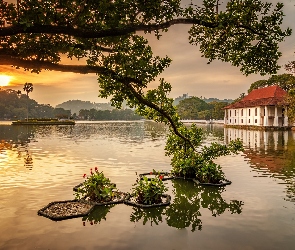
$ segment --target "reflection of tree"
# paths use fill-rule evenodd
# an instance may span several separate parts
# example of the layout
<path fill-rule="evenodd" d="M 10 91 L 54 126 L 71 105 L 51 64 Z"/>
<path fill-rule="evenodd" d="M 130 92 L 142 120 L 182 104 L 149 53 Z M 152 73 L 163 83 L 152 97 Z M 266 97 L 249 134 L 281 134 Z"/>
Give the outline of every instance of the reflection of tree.
<path fill-rule="evenodd" d="M 227 210 L 231 211 L 232 214 L 236 213 L 240 214 L 242 212 L 242 208 L 243 202 L 241 201 L 233 200 L 228 203 L 222 198 L 221 193 L 226 189 L 223 187 L 208 187 L 200 189 L 199 194 L 201 198 L 201 204 L 203 208 L 207 208 L 212 212 L 212 216 L 220 215 L 226 211 Z"/>
<path fill-rule="evenodd" d="M 85 225 L 86 224 L 84 223 L 89 222 L 90 225 L 93 225 L 99 223 L 103 220 L 106 220 L 106 216 L 110 211 L 111 208 L 115 206 L 115 204 L 111 205 L 101 206 L 96 206 L 91 212 L 91 213 L 86 216 L 85 215 L 82 219 L 84 227 Z"/>
<path fill-rule="evenodd" d="M 162 222 L 162 216 L 164 213 L 164 211 L 165 207 L 161 206 L 159 207 L 145 208 L 133 207 L 133 211 L 131 215 L 130 216 L 130 221 L 133 222 L 137 222 L 142 219 L 143 219 L 143 225 L 145 225 L 149 220 L 151 223 L 151 227 L 154 222 L 157 226 L 159 223 L 160 222 Z"/>
<path fill-rule="evenodd" d="M 200 211 L 200 202 L 199 197 L 198 190 L 196 190 L 195 186 L 192 181 L 177 180 L 173 180 L 174 192 L 173 190 L 175 196 L 171 205 L 167 208 L 166 213 L 167 218 L 166 218 L 168 226 L 174 227 L 179 229 L 189 227 L 192 223 L 192 231 L 195 231 L 195 229 L 202 230 L 202 221 L 197 217 L 201 216 Z"/>
<path fill-rule="evenodd" d="M 24 166 L 29 169 L 31 170 L 33 166 L 33 159 L 31 155 L 28 151 L 27 149 L 26 152 L 25 150 L 26 154 L 24 158 Z"/>
<path fill-rule="evenodd" d="M 190 181 L 178 180 L 173 180 L 174 191 L 175 197 L 172 204 L 166 209 L 167 223 L 170 226 L 178 228 L 184 228 L 192 225 L 192 231 L 198 230 L 202 230 L 202 222 L 200 218 L 201 214 L 200 212 L 200 208 L 206 208 L 211 211 L 213 216 L 220 215 L 227 210 L 232 213 L 236 213 L 241 214 L 243 202 L 234 200 L 229 203 L 222 198 L 221 193 L 226 189 L 216 187 L 200 186 L 194 185 L 194 183 Z"/>
<path fill-rule="evenodd" d="M 206 208 L 212 212 L 212 216 L 220 215 L 226 211 L 230 211 L 233 214 L 240 214 L 242 210 L 243 201 L 233 200 L 228 203 L 223 199 L 221 195 L 225 190 L 223 187 L 219 187 L 199 186 L 190 181 L 178 179 L 172 180 L 174 188 L 173 192 L 174 194 L 173 202 L 168 207 L 157 207 L 145 209 L 134 207 L 130 219 L 131 222 L 137 222 L 143 219 L 143 226 L 149 221 L 153 226 L 153 223 L 157 225 L 163 220 L 163 216 L 166 216 L 166 221 L 169 226 L 179 229 L 186 228 L 190 226 L 192 227 L 192 231 L 198 230 L 202 230 L 201 212 L 199 211 L 203 208 Z"/>

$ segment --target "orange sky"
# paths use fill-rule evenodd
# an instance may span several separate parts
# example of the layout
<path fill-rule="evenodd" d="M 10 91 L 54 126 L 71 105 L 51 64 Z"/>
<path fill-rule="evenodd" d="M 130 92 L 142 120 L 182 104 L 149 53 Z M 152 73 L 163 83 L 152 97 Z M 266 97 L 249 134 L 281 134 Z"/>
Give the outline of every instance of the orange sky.
<path fill-rule="evenodd" d="M 251 75 L 247 77 L 241 74 L 238 68 L 230 66 L 230 64 L 216 61 L 208 65 L 206 59 L 201 58 L 197 47 L 193 46 L 188 43 L 188 26 L 184 25 L 179 25 L 170 28 L 169 32 L 164 34 L 160 41 L 151 36 L 149 40 L 155 55 L 164 56 L 168 55 L 173 60 L 171 66 L 160 76 L 172 84 L 171 97 L 176 97 L 186 93 L 192 96 L 215 97 L 221 99 L 227 98 L 232 99 L 237 98 L 241 93 L 246 92 L 252 82 L 262 79 L 266 79 L 270 76 Z M 12 67 L 0 65 L 0 74 L 8 75 L 13 77 L 10 86 L 4 88 L 22 89 L 25 82 L 31 82 L 34 86 L 34 91 L 29 95 L 39 103 L 50 104 L 54 106 L 65 101 L 78 99 L 87 101 L 98 102 L 106 102 L 106 100 L 97 98 L 99 91 L 96 74 L 91 74 L 85 75 L 79 74 L 44 71 L 39 74 L 26 72 L 22 69 L 16 69 Z M 291 60 L 295 60 L 294 56 L 295 48 L 295 34 L 287 38 L 286 41 L 280 44 L 280 50 L 284 53 L 279 62 L 281 66 Z M 294 0 L 281 0 L 285 5 L 284 12 L 286 15 L 283 28 L 289 27 L 295 29 L 295 11 Z M 279 73 L 287 73 L 283 68 Z M 269 0 L 269 2 L 278 2 L 274 0 Z M 155 83 L 150 85 L 155 88 Z"/>

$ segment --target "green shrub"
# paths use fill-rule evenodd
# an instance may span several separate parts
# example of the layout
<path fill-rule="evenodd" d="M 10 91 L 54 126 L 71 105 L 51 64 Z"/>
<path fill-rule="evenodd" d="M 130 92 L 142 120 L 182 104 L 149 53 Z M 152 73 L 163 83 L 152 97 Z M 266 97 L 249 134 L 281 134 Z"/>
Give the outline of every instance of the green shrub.
<path fill-rule="evenodd" d="M 216 184 L 221 183 L 219 182 L 225 179 L 225 178 L 224 174 L 220 166 L 220 165 L 215 164 L 213 161 L 208 161 L 210 162 L 204 162 L 204 164 L 197 169 L 196 174 L 196 178 L 199 182 L 204 183 L 211 183 Z"/>
<path fill-rule="evenodd" d="M 160 175 L 158 175 L 150 180 L 145 176 L 144 176 L 133 185 L 132 191 L 132 195 L 136 200 L 137 203 L 148 205 L 160 203 L 162 202 L 162 196 L 168 189 L 164 184 L 162 180 L 164 176 Z"/>
<path fill-rule="evenodd" d="M 115 184 L 111 183 L 110 179 L 105 177 L 102 171 L 100 173 L 96 167 L 94 172 L 93 173 L 91 168 L 90 171 L 90 175 L 83 183 L 78 189 L 75 193 L 76 199 L 86 198 L 87 199 L 91 201 L 100 202 L 104 202 L 111 201 L 113 197 L 113 193 L 116 189 Z M 85 179 L 86 175 L 86 174 L 82 175 Z"/>

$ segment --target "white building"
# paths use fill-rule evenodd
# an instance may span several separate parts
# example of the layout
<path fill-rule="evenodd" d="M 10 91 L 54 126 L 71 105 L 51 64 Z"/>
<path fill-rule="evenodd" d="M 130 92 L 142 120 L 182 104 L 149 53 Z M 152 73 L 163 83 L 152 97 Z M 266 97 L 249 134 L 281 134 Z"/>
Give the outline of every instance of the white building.
<path fill-rule="evenodd" d="M 225 107 L 225 113 L 224 124 L 227 126 L 238 126 L 242 127 L 246 126 L 271 127 L 277 128 L 284 127 L 289 127 L 288 118 L 286 112 L 286 108 L 284 105 L 287 92 L 278 86 L 272 86 L 263 88 L 256 89 L 251 92 L 240 101 L 229 105 Z"/>

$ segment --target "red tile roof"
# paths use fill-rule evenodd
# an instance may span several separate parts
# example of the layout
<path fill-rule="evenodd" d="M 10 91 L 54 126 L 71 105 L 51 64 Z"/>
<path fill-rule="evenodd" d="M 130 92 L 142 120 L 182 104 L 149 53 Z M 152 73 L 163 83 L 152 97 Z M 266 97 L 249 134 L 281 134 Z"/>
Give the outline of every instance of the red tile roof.
<path fill-rule="evenodd" d="M 278 86 L 270 86 L 264 88 L 256 89 L 252 91 L 240 101 L 229 105 L 223 109 L 238 108 L 251 107 L 272 105 L 283 104 L 285 98 L 287 94 L 287 92 Z"/>

